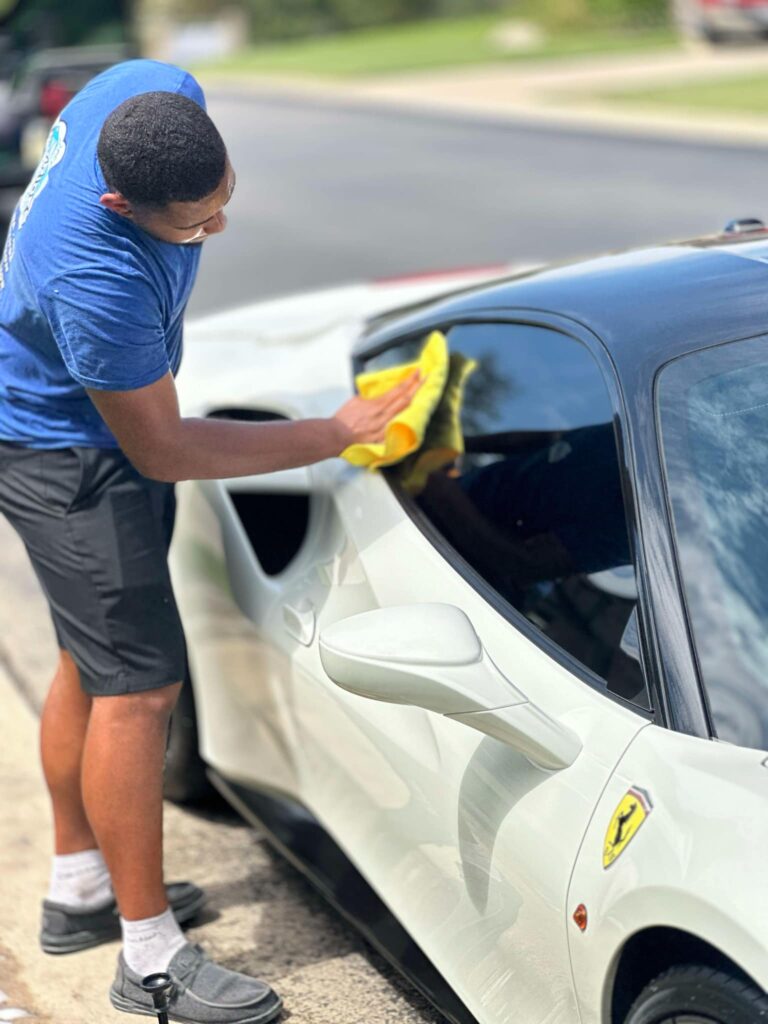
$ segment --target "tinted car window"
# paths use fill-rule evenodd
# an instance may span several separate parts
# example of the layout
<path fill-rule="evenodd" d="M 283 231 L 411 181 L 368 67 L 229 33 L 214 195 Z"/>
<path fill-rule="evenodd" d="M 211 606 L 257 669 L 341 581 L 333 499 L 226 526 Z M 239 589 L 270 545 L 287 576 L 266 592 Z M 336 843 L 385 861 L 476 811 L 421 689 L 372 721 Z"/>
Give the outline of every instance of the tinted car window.
<path fill-rule="evenodd" d="M 693 353 L 667 367 L 660 376 L 658 390 L 663 454 L 679 562 L 700 672 L 718 737 L 729 741 L 764 750 L 768 745 L 768 545 L 766 479 L 768 475 L 768 357 L 765 337 Z"/>
<path fill-rule="evenodd" d="M 431 472 L 413 500 L 462 557 L 507 603 L 519 611 L 539 630 L 605 681 L 610 691 L 649 707 L 640 664 L 634 612 L 638 596 L 630 551 L 610 398 L 601 371 L 586 348 L 572 338 L 544 328 L 506 324 L 458 325 L 448 332 L 449 351 L 477 362 L 466 382 L 460 420 L 466 450 L 455 462 Z M 395 347 L 365 363 L 366 371 L 416 359 L 424 341 L 417 339 Z M 387 472 L 395 482 L 403 475 L 398 466 Z"/>

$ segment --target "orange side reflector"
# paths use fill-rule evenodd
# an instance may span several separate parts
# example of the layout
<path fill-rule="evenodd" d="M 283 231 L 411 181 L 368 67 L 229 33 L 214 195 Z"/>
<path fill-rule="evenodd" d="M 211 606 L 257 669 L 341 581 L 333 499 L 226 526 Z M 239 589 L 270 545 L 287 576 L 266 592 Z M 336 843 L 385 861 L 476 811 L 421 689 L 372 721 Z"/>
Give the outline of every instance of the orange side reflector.
<path fill-rule="evenodd" d="M 580 904 L 573 913 L 573 919 L 579 929 L 583 932 L 586 930 L 588 921 L 587 909 L 584 904 Z"/>

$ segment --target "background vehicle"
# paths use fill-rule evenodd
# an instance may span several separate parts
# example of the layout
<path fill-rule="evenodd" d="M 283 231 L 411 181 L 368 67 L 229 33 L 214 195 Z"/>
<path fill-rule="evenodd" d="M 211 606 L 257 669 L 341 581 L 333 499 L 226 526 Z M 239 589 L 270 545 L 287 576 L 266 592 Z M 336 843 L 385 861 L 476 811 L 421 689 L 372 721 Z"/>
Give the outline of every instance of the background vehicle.
<path fill-rule="evenodd" d="M 679 23 L 684 33 L 691 38 L 704 39 L 714 43 L 724 42 L 731 39 L 765 38 L 768 34 L 768 2 L 764 0 L 675 0 L 675 12 Z"/>
<path fill-rule="evenodd" d="M 768 892 L 764 884 L 766 750 L 768 743 L 763 585 L 768 556 L 761 514 L 768 386 L 766 232 L 756 230 L 617 256 L 472 287 L 428 303 L 430 285 L 347 289 L 214 315 L 191 328 L 181 393 L 186 413 L 257 420 L 330 414 L 349 393 L 352 373 L 412 361 L 432 330 L 445 333 L 452 355 L 476 360 L 461 409 L 466 451 L 454 468 L 434 470 L 421 488 L 401 468 L 373 475 L 333 460 L 306 470 L 182 485 L 172 570 L 188 636 L 200 750 L 220 791 L 250 820 L 260 821 L 278 845 L 455 1021 L 654 1024 L 749 1024 L 768 1012 Z"/>
<path fill-rule="evenodd" d="M 0 188 L 24 188 L 41 157 L 49 127 L 66 104 L 91 78 L 112 65 L 133 55 L 129 48 L 121 46 L 65 47 L 38 51 L 29 56 L 16 71 L 6 92 L 0 95 Z"/>

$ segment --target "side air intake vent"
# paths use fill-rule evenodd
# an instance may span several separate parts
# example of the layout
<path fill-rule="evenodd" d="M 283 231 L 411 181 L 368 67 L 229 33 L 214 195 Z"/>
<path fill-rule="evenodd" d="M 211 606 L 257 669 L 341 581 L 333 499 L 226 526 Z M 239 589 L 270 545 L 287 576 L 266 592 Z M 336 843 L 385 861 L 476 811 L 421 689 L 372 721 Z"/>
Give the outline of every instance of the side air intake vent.
<path fill-rule="evenodd" d="M 310 495 L 304 494 L 264 491 L 238 490 L 236 481 L 226 487 L 236 513 L 242 524 L 255 555 L 264 573 L 273 577 L 284 571 L 300 551 L 307 534 L 310 514 Z M 212 418 L 257 422 L 284 421 L 287 417 L 270 411 L 242 408 L 224 408 L 211 411 L 207 417 Z"/>

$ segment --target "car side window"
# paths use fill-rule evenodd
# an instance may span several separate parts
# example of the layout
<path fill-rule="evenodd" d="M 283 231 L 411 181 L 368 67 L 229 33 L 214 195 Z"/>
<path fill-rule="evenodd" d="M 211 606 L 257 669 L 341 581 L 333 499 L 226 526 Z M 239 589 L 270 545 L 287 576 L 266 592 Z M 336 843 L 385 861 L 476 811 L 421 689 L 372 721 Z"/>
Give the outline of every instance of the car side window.
<path fill-rule="evenodd" d="M 466 378 L 459 416 L 465 451 L 442 465 L 437 452 L 421 464 L 430 467 L 413 487 L 414 474 L 402 465 L 386 471 L 393 483 L 407 486 L 418 507 L 465 561 L 507 602 L 539 630 L 604 681 L 608 690 L 647 709 L 650 705 L 641 667 L 637 631 L 635 571 L 631 557 L 611 401 L 602 372 L 587 348 L 571 337 L 543 327 L 490 323 L 455 326 L 447 332 L 451 360 L 474 360 L 475 367 Z M 367 371 L 416 359 L 425 339 L 417 339 L 394 347 L 364 363 Z"/>

